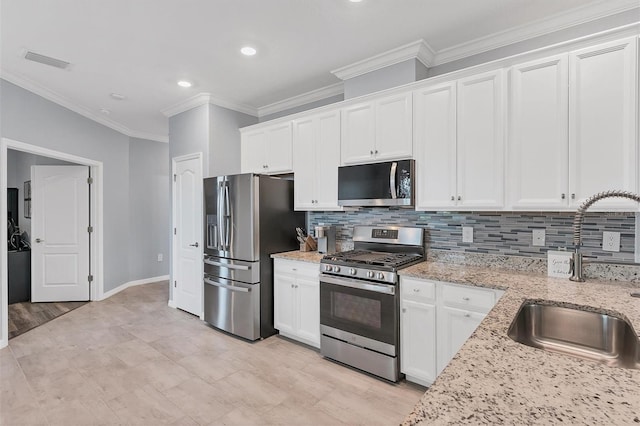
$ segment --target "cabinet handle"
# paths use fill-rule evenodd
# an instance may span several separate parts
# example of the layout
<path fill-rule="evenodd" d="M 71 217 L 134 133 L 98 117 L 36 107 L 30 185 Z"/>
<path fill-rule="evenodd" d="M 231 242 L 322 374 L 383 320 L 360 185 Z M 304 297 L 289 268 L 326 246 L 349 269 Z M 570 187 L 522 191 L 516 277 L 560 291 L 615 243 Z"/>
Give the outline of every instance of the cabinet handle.
<path fill-rule="evenodd" d="M 471 299 L 468 297 L 463 297 L 462 299 L 465 301 L 469 301 Z"/>
<path fill-rule="evenodd" d="M 469 313 L 465 313 L 464 316 L 464 317 L 469 318 L 470 318 L 471 315 Z"/>
<path fill-rule="evenodd" d="M 375 154 L 378 154 L 378 150 L 375 150 Z"/>
<path fill-rule="evenodd" d="M 575 199 L 575 193 L 572 193 L 571 195 L 571 199 Z"/>
<path fill-rule="evenodd" d="M 564 199 L 566 198 L 565 193 L 562 193 L 561 195 L 561 199 L 565 200 Z"/>
<path fill-rule="evenodd" d="M 455 196 L 452 195 L 451 197 L 451 201 L 455 201 Z"/>
<path fill-rule="evenodd" d="M 420 289 L 416 288 L 414 288 L 413 291 L 417 293 L 420 292 Z"/>
<path fill-rule="evenodd" d="M 462 197 L 459 195 L 458 194 L 457 200 L 460 201 L 461 201 Z"/>
<path fill-rule="evenodd" d="M 292 268 L 292 271 L 297 271 L 297 269 L 296 268 Z"/>
<path fill-rule="evenodd" d="M 291 284 L 291 288 L 294 288 L 294 284 Z"/>
<path fill-rule="evenodd" d="M 370 152 L 370 155 L 373 155 L 374 153 L 372 149 Z"/>

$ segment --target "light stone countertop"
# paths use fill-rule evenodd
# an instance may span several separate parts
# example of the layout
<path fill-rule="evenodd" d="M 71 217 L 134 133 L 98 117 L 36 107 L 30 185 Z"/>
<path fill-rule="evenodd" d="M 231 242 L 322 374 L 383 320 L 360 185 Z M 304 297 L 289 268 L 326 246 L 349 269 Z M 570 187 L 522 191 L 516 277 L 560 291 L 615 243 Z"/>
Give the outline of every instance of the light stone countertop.
<path fill-rule="evenodd" d="M 640 371 L 610 367 L 591 361 L 582 360 L 568 355 L 551 353 L 512 341 L 507 335 L 507 331 L 523 301 L 529 299 L 554 301 L 559 305 L 568 304 L 586 306 L 598 311 L 613 313 L 630 321 L 636 332 L 640 332 L 640 299 L 630 297 L 630 292 L 640 290 L 640 283 L 588 280 L 582 283 L 574 283 L 567 279 L 549 278 L 541 274 L 499 269 L 499 265 L 489 262 L 490 268 L 440 262 L 426 261 L 402 270 L 399 275 L 504 290 L 506 292 L 403 422 L 403 425 L 428 424 L 598 424 L 616 425 L 640 424 Z M 323 256 L 315 252 L 294 251 L 271 255 L 275 258 L 319 263 Z"/>
<path fill-rule="evenodd" d="M 587 306 L 599 311 L 617 313 L 630 321 L 636 331 L 640 330 L 640 299 L 630 297 L 630 292 L 639 289 L 638 284 L 589 280 L 583 283 L 575 283 L 565 279 L 549 278 L 539 274 L 516 273 L 504 270 L 431 262 L 427 261 L 402 270 L 401 275 L 433 280 L 502 289 L 507 291 L 404 421 L 403 425 L 426 424 L 557 424 L 601 424 L 616 425 L 640 423 L 640 371 L 607 366 L 561 354 L 555 354 L 514 342 L 507 335 L 507 331 L 522 302 L 527 299 L 537 299 Z"/>
<path fill-rule="evenodd" d="M 321 254 L 316 251 L 302 252 L 304 251 L 291 251 L 287 252 L 272 254 L 271 257 L 275 259 L 275 258 L 288 260 L 301 261 L 315 263 L 319 264 L 324 254 Z"/>

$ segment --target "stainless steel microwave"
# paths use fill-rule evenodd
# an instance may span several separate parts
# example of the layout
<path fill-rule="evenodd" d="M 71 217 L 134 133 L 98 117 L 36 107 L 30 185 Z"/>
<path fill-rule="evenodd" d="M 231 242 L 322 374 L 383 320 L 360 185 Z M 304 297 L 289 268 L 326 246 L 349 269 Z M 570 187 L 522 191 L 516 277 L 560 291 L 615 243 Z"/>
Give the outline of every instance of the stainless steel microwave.
<path fill-rule="evenodd" d="M 414 181 L 415 171 L 414 160 L 397 161 L 338 167 L 338 205 L 343 206 L 354 206 L 358 207 L 371 206 L 387 206 L 414 207 Z"/>

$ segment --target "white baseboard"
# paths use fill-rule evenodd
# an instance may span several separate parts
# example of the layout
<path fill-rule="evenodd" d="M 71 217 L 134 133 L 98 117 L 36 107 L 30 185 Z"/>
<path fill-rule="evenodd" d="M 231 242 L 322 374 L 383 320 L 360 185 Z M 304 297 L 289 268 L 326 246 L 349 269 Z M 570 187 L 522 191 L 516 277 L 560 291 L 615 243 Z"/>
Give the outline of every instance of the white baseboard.
<path fill-rule="evenodd" d="M 98 300 L 104 300 L 130 287 L 140 285 L 152 283 L 160 281 L 169 280 L 169 275 L 165 275 L 138 280 L 128 282 L 121 285 L 104 293 L 102 297 Z"/>
<path fill-rule="evenodd" d="M 8 346 L 8 339 L 4 338 L 2 339 L 0 339 L 0 349 L 4 348 L 4 347 Z"/>
<path fill-rule="evenodd" d="M 174 309 L 177 309 L 177 307 L 173 300 L 171 298 L 168 302 L 168 306 Z"/>

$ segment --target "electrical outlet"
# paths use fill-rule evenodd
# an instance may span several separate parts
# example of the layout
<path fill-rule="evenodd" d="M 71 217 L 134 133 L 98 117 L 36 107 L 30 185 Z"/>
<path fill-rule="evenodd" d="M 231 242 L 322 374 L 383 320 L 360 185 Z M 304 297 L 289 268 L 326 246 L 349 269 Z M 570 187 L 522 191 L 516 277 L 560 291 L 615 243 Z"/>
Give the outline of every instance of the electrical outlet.
<path fill-rule="evenodd" d="M 532 232 L 532 245 L 535 246 L 544 246 L 545 244 L 545 230 L 543 229 L 534 229 Z"/>
<path fill-rule="evenodd" d="M 619 252 L 620 250 L 620 232 L 612 232 L 604 231 L 603 234 L 603 244 L 602 246 L 604 251 Z"/>
<path fill-rule="evenodd" d="M 158 262 L 162 262 L 163 260 L 163 255 L 164 254 L 160 253 L 157 256 L 157 260 Z"/>
<path fill-rule="evenodd" d="M 462 227 L 462 242 L 467 243 L 473 243 L 473 227 Z"/>

